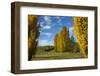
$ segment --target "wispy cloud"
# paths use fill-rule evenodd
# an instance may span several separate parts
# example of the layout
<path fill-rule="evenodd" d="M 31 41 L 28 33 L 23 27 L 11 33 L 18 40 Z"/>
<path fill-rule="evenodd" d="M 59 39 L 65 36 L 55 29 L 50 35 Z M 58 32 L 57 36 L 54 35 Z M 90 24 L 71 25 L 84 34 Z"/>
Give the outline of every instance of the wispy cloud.
<path fill-rule="evenodd" d="M 50 16 L 44 16 L 44 18 L 45 22 L 49 22 L 47 23 L 51 22 L 51 20 Z"/>
<path fill-rule="evenodd" d="M 38 46 L 39 45 L 40 46 L 44 46 L 48 44 L 48 41 L 46 40 L 39 40 Z"/>
<path fill-rule="evenodd" d="M 61 17 L 57 16 L 56 18 L 58 23 L 62 22 L 61 21 Z"/>
<path fill-rule="evenodd" d="M 44 26 L 43 29 L 50 29 L 52 27 L 50 26 L 46 25 L 48 26 Z"/>
<path fill-rule="evenodd" d="M 74 33 L 74 27 L 70 27 L 69 29 L 70 37 L 71 39 L 72 35 L 77 43 L 77 39 Z"/>
<path fill-rule="evenodd" d="M 44 35 L 50 37 L 52 34 L 48 32 L 42 32 L 41 35 Z"/>
<path fill-rule="evenodd" d="M 51 29 L 51 23 L 52 25 L 51 20 L 51 18 L 49 16 L 45 16 L 43 17 L 44 21 L 42 21 L 39 23 L 41 27 L 42 30 L 47 29 Z"/>
<path fill-rule="evenodd" d="M 70 37 L 73 36 L 74 32 L 74 27 L 70 27 L 69 29 Z"/>
<path fill-rule="evenodd" d="M 74 27 L 70 27 L 69 30 L 69 31 L 73 31 L 74 29 Z"/>
<path fill-rule="evenodd" d="M 46 40 L 39 40 L 39 41 L 38 45 L 41 46 L 52 45 L 53 45 L 53 42 Z"/>
<path fill-rule="evenodd" d="M 44 26 L 44 22 L 40 22 L 40 26 L 43 27 Z"/>

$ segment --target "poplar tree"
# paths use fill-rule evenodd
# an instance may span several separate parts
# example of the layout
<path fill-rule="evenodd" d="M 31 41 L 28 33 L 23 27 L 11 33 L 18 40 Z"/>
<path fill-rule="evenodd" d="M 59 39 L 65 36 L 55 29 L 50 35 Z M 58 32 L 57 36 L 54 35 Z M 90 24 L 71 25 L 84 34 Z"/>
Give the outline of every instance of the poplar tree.
<path fill-rule="evenodd" d="M 54 45 L 55 43 L 55 50 L 59 52 L 63 52 L 68 50 L 68 46 L 70 42 L 69 33 L 68 27 L 67 29 L 64 25 L 64 27 L 62 27 L 61 31 L 57 34 L 55 36 L 54 43 L 55 41 Z"/>
<path fill-rule="evenodd" d="M 75 17 L 73 18 L 74 22 L 74 32 L 77 38 L 77 40 L 81 50 L 80 49 L 80 53 L 82 53 L 83 57 L 87 57 L 88 53 L 88 18 L 86 17 Z"/>
<path fill-rule="evenodd" d="M 57 51 L 57 42 L 58 34 L 56 34 L 54 40 L 55 47 L 55 51 Z"/>
<path fill-rule="evenodd" d="M 28 16 L 28 60 L 31 60 L 32 59 L 32 55 L 34 55 L 36 51 L 36 48 L 38 43 L 37 39 L 39 35 L 39 26 L 37 25 L 37 21 L 38 17 L 37 16 L 29 15 Z"/>

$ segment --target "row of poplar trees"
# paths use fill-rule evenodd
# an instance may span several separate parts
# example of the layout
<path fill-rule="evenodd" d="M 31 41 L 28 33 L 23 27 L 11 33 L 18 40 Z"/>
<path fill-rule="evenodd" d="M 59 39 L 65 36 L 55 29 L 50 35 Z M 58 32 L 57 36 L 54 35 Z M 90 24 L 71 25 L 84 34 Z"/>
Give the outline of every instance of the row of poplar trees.
<path fill-rule="evenodd" d="M 80 52 L 82 56 L 83 57 L 87 57 L 88 53 L 88 18 L 86 17 L 75 17 L 73 18 L 74 26 L 74 33 L 77 39 L 78 44 L 80 48 Z M 60 52 L 68 51 L 69 49 L 67 48 L 71 47 L 69 45 L 71 42 L 69 35 L 69 31 L 68 28 L 64 27 L 63 27 L 60 32 L 55 35 L 54 43 L 55 51 Z"/>

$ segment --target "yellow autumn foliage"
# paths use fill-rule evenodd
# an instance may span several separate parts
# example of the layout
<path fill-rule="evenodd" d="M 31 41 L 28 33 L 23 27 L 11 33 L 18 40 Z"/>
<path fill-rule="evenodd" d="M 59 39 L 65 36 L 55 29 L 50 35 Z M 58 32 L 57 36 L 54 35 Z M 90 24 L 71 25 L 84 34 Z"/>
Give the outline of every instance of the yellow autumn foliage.
<path fill-rule="evenodd" d="M 55 35 L 54 44 L 55 46 L 55 50 L 59 52 L 62 52 L 67 51 L 67 48 L 70 41 L 68 28 L 64 27 L 63 27 L 59 33 Z"/>
<path fill-rule="evenodd" d="M 28 60 L 31 60 L 33 52 L 34 54 L 36 50 L 35 50 L 37 45 L 37 41 L 35 40 L 37 40 L 39 31 L 38 32 L 39 29 L 37 25 L 37 16 L 29 15 L 28 16 Z"/>
<path fill-rule="evenodd" d="M 77 38 L 78 43 L 80 47 L 80 53 L 84 56 L 82 57 L 87 57 L 88 53 L 88 18 L 86 17 L 75 17 L 73 18 L 74 22 L 74 32 Z"/>
<path fill-rule="evenodd" d="M 54 48 L 56 52 L 57 50 L 57 35 L 59 34 L 56 34 L 54 40 L 55 48 Z"/>

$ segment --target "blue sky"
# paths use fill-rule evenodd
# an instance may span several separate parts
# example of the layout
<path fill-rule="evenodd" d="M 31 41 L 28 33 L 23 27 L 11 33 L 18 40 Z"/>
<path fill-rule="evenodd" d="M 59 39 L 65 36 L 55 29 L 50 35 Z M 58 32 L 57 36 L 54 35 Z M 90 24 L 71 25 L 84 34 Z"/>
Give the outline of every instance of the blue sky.
<path fill-rule="evenodd" d="M 72 36 L 76 37 L 74 36 L 73 27 L 73 17 L 69 16 L 38 16 L 38 24 L 40 25 L 41 29 L 40 30 L 40 34 L 39 39 L 38 46 L 53 45 L 54 45 L 54 38 L 57 32 L 58 33 L 64 25 L 65 26 L 68 28 L 69 28 L 70 38 Z"/>

